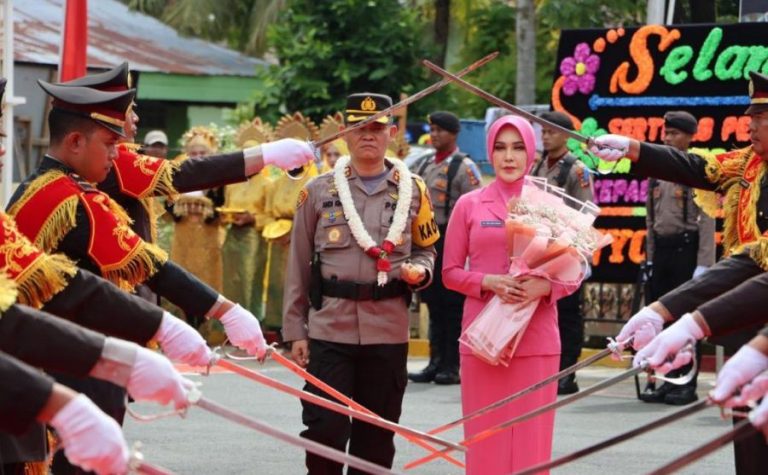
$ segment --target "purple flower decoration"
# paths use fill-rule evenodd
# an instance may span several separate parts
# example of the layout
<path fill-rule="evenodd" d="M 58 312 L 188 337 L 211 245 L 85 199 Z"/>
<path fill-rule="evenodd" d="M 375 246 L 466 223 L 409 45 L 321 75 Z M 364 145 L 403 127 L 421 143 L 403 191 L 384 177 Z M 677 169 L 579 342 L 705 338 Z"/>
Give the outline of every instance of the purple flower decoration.
<path fill-rule="evenodd" d="M 588 44 L 584 42 L 576 46 L 573 56 L 564 58 L 560 65 L 560 72 L 565 78 L 563 86 L 563 92 L 568 96 L 572 96 L 578 91 L 583 94 L 588 94 L 594 89 L 595 83 L 595 74 L 598 70 L 600 65 L 600 60 L 598 56 L 592 53 Z"/>

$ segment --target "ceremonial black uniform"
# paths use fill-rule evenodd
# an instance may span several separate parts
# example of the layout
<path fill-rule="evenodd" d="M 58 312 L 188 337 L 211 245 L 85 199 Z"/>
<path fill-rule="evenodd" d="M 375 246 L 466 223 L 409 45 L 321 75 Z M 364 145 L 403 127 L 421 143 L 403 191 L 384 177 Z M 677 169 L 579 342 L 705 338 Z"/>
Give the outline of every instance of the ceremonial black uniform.
<path fill-rule="evenodd" d="M 726 193 L 726 203 L 737 200 L 740 193 L 757 193 L 748 202 L 756 204 L 754 209 L 737 208 L 729 211 L 735 215 L 726 215 L 724 246 L 737 254 L 716 264 L 704 274 L 663 296 L 659 300 L 673 316 L 677 318 L 756 275 L 764 272 L 765 250 L 762 234 L 768 229 L 768 179 L 760 179 L 748 174 L 750 165 L 765 167 L 764 162 L 749 149 L 734 152 L 713 158 L 679 151 L 671 147 L 641 143 L 639 158 L 632 166 L 632 173 L 645 176 L 650 176 L 706 190 L 717 190 Z M 762 434 L 757 434 L 734 444 L 737 474 L 761 474 L 768 459 L 768 448 Z M 724 337 L 710 338 L 711 342 L 725 346 L 727 352 L 731 353 L 750 340 L 762 325 L 758 325 L 747 330 Z M 743 217 L 753 217 L 756 230 L 752 233 L 754 240 L 750 241 L 736 234 L 735 223 Z"/>

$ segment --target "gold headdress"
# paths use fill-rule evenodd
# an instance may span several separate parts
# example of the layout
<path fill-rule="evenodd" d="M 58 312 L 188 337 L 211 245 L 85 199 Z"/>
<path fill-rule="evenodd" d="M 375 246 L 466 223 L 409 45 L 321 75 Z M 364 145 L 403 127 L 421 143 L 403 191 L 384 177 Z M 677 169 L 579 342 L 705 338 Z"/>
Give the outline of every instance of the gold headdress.
<path fill-rule="evenodd" d="M 262 144 L 272 141 L 274 138 L 274 131 L 268 123 L 264 123 L 260 117 L 256 117 L 251 122 L 243 124 L 238 131 L 235 138 L 235 142 L 239 148 L 244 148 Z"/>
<path fill-rule="evenodd" d="M 193 145 L 200 144 L 206 146 L 212 153 L 217 151 L 219 145 L 217 137 L 210 128 L 203 126 L 194 126 L 182 136 L 182 142 L 185 149 Z"/>
<path fill-rule="evenodd" d="M 300 112 L 296 112 L 291 115 L 289 114 L 282 117 L 277 123 L 275 130 L 275 134 L 277 138 L 294 138 L 302 140 L 315 140 L 318 136 L 319 131 L 317 125 L 309 118 L 304 117 Z"/>

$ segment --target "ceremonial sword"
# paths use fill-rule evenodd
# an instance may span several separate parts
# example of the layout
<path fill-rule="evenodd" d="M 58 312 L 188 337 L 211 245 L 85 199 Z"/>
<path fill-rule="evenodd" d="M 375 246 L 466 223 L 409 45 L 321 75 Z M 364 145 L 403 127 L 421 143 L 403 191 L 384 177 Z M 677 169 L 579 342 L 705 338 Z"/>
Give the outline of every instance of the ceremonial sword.
<path fill-rule="evenodd" d="M 266 376 L 257 371 L 249 369 L 221 358 L 217 364 L 235 373 L 280 391 L 297 397 L 303 400 L 330 410 L 362 421 L 386 430 L 423 439 L 447 448 L 446 452 L 452 450 L 466 451 L 465 447 L 426 433 L 409 428 L 385 419 L 367 414 L 308 392 L 297 389 Z M 435 454 L 441 453 L 435 450 Z"/>
<path fill-rule="evenodd" d="M 556 459 L 539 464 L 519 472 L 515 472 L 515 475 L 534 475 L 579 459 L 630 439 L 688 416 L 711 406 L 711 402 L 705 399 L 673 413 L 609 439 L 605 440 L 593 445 L 562 456 Z"/>
<path fill-rule="evenodd" d="M 584 389 L 579 392 L 535 409 L 495 426 L 480 432 L 460 442 L 460 444 L 466 447 L 472 444 L 486 439 L 519 423 L 530 419 L 547 412 L 569 404 L 617 383 L 627 378 L 646 370 L 648 366 L 647 361 L 643 361 L 639 366 L 630 369 L 620 374 L 602 381 Z M 438 454 L 431 454 L 404 465 L 406 470 L 414 468 L 432 460 L 439 456 Z M 447 453 L 452 449 L 443 449 L 441 452 Z"/>
<path fill-rule="evenodd" d="M 456 420 L 443 425 L 429 431 L 429 434 L 438 434 L 464 423 L 477 418 L 495 410 L 521 397 L 533 392 L 559 380 L 601 359 L 619 351 L 619 345 L 614 342 L 610 342 L 607 348 L 565 369 L 513 394 L 464 416 Z M 625 346 L 630 342 L 626 342 L 622 344 Z"/>
<path fill-rule="evenodd" d="M 619 382 L 649 369 L 649 362 L 645 360 L 638 365 L 620 374 L 602 381 L 584 389 L 579 392 L 535 409 L 498 425 L 480 432 L 460 442 L 461 445 L 466 446 L 483 440 L 507 429 L 518 423 L 523 422 L 546 412 L 562 407 Z M 658 378 L 676 385 L 681 385 L 690 382 L 695 376 L 697 368 L 693 357 L 694 363 L 692 369 L 686 375 L 675 378 L 666 378 L 660 375 Z M 433 460 L 439 454 L 431 454 L 404 465 L 407 470 Z M 693 351 L 694 345 L 689 343 L 679 351 Z M 449 452 L 451 449 L 445 449 L 440 452 Z"/>
<path fill-rule="evenodd" d="M 322 146 L 335 140 L 354 130 L 367 126 L 377 120 L 390 114 L 396 110 L 405 107 L 438 90 L 444 87 L 456 79 L 451 78 L 445 78 L 391 106 L 378 112 L 359 122 L 347 126 L 343 129 L 322 139 L 308 142 L 316 155 Z M 493 52 L 468 66 L 455 74 L 456 78 L 461 77 L 486 64 L 498 56 L 499 52 Z M 288 176 L 294 179 L 301 179 L 304 169 L 304 167 L 292 169 L 287 171 Z"/>
<path fill-rule="evenodd" d="M 751 423 L 749 419 L 744 419 L 733 426 L 732 429 L 689 452 L 686 453 L 663 466 L 649 473 L 648 475 L 664 475 L 671 474 L 691 463 L 713 452 L 729 443 L 738 441 L 745 437 L 755 434 L 757 431 Z"/>
<path fill-rule="evenodd" d="M 237 424 L 250 428 L 317 455 L 334 461 L 343 465 L 348 465 L 371 474 L 382 475 L 392 475 L 396 473 L 391 470 L 325 445 L 308 439 L 291 435 L 274 428 L 245 415 L 225 407 L 204 397 L 196 387 L 189 391 L 188 399 L 189 403 Z M 188 407 L 160 414 L 146 415 L 138 414 L 127 405 L 128 414 L 139 421 L 146 422 L 177 415 L 184 416 L 187 411 Z M 139 460 L 134 459 L 131 473 L 151 475 L 174 475 L 158 467 L 146 464 Z"/>
<path fill-rule="evenodd" d="M 309 383 L 317 387 L 329 395 L 352 408 L 375 417 L 380 417 L 365 407 L 316 377 L 281 354 L 275 348 L 270 347 L 269 354 L 274 360 L 286 368 Z M 397 433 L 411 442 L 431 452 L 436 452 L 436 449 L 420 439 L 414 437 L 407 434 Z M 440 454 L 444 459 L 460 468 L 465 468 L 464 464 L 447 454 Z"/>
<path fill-rule="evenodd" d="M 452 79 L 454 83 L 495 105 L 502 108 L 507 109 L 531 121 L 556 130 L 587 145 L 589 147 L 596 146 L 602 149 L 614 149 L 604 145 L 599 145 L 594 142 L 594 138 L 584 136 L 577 132 L 547 120 L 497 97 L 443 69 L 428 60 L 423 60 L 423 64 L 432 71 L 438 73 L 446 79 Z M 619 149 L 625 153 L 627 150 Z"/>

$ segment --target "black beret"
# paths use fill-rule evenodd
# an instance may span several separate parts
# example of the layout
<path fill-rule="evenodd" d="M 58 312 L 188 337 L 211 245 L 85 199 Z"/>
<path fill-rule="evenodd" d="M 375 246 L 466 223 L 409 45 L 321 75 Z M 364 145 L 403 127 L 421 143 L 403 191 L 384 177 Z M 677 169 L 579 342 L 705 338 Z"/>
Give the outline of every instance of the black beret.
<path fill-rule="evenodd" d="M 542 113 L 541 117 L 546 120 L 569 130 L 574 130 L 574 125 L 572 119 L 566 114 L 562 112 L 556 111 L 550 111 Z"/>
<path fill-rule="evenodd" d="M 665 127 L 675 128 L 685 133 L 692 135 L 696 134 L 698 122 L 693 115 L 685 111 L 669 111 L 664 115 Z"/>
<path fill-rule="evenodd" d="M 458 117 L 450 112 L 440 111 L 429 114 L 427 119 L 429 124 L 434 124 L 447 131 L 454 134 L 458 134 L 460 130 L 460 122 Z"/>

